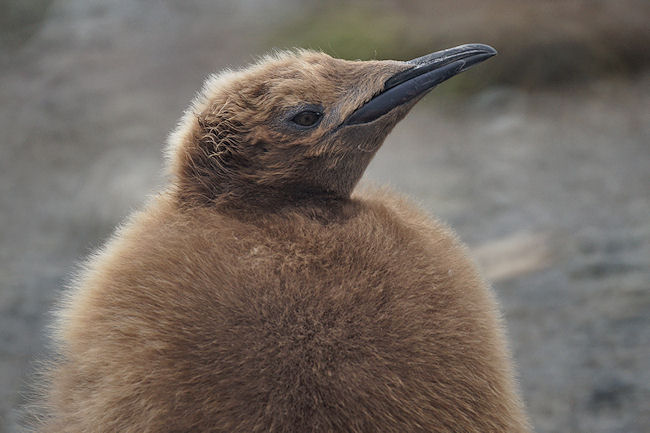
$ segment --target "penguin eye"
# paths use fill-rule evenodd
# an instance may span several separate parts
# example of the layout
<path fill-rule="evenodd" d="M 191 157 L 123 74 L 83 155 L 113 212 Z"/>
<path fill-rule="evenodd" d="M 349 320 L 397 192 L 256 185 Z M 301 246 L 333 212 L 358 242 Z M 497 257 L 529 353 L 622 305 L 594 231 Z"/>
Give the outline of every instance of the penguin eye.
<path fill-rule="evenodd" d="M 291 120 L 294 123 L 300 126 L 305 127 L 310 127 L 315 125 L 322 117 L 322 113 L 320 112 L 309 110 L 305 110 L 295 115 Z"/>

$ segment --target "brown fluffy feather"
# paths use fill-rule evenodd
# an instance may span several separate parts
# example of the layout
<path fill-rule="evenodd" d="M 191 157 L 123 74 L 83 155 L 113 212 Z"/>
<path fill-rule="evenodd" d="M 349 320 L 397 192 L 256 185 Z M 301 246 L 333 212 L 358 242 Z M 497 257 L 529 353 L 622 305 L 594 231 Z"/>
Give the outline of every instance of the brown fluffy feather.
<path fill-rule="evenodd" d="M 509 357 L 493 296 L 451 230 L 384 189 L 349 193 L 373 154 L 337 148 L 320 133 L 295 141 L 260 125 L 273 123 L 271 107 L 295 97 L 295 104 L 321 93 L 320 103 L 334 105 L 343 97 L 345 83 L 369 77 L 338 109 L 342 118 L 379 89 L 386 77 L 403 67 L 395 62 L 344 62 L 318 53 L 304 52 L 267 59 L 251 69 L 219 76 L 208 84 L 171 139 L 172 184 L 116 233 L 104 249 L 91 258 L 60 313 L 56 338 L 62 359 L 53 370 L 48 402 L 50 414 L 41 432 L 195 432 L 527 432 L 526 420 L 515 391 Z M 301 165 L 307 154 L 320 162 L 331 161 L 330 169 L 313 173 L 314 167 Z M 297 96 L 288 84 L 302 81 L 312 83 Z M 381 140 L 405 112 L 375 134 Z M 256 106 L 269 107 L 269 111 L 251 120 Z M 302 191 L 295 181 L 306 174 L 311 177 Z M 257 159 L 259 146 L 272 147 L 263 153 L 263 165 Z M 338 163 L 352 157 L 353 163 Z"/>

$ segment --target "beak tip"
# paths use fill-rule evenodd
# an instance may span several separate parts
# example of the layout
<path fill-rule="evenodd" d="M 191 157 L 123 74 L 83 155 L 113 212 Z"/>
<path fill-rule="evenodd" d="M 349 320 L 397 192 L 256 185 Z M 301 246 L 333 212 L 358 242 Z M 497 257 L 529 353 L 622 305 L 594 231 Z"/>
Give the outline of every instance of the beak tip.
<path fill-rule="evenodd" d="M 491 54 L 489 55 L 493 56 L 498 54 L 498 51 L 496 49 L 489 45 L 483 44 L 475 44 L 484 48 L 486 54 Z"/>
<path fill-rule="evenodd" d="M 495 55 L 499 52 L 493 47 L 489 45 L 480 43 L 469 43 L 471 44 L 466 44 L 456 47 L 458 49 L 469 51 L 469 50 L 474 51 L 482 52 L 485 54 L 490 54 Z"/>
<path fill-rule="evenodd" d="M 485 59 L 492 57 L 498 54 L 498 51 L 493 47 L 489 45 L 485 44 L 477 43 L 468 44 L 457 47 L 459 50 L 473 52 L 478 55 Z"/>

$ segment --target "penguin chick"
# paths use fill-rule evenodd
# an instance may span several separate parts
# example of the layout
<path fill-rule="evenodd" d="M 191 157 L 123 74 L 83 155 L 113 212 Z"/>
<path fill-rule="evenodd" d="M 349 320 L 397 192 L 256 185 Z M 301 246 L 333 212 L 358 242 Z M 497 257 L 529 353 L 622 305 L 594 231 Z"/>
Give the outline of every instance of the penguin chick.
<path fill-rule="evenodd" d="M 475 44 L 434 53 L 411 61 L 344 61 L 311 51 L 284 52 L 264 59 L 247 69 L 226 72 L 209 79 L 171 137 L 168 150 L 170 185 L 119 229 L 107 245 L 90 259 L 63 304 L 54 332 L 60 356 L 52 369 L 47 401 L 49 415 L 39 430 L 47 432 L 523 432 L 529 431 L 516 388 L 494 297 L 451 230 L 421 213 L 406 201 L 383 190 L 351 192 L 390 130 L 426 92 L 441 82 L 496 53 L 491 47 Z"/>

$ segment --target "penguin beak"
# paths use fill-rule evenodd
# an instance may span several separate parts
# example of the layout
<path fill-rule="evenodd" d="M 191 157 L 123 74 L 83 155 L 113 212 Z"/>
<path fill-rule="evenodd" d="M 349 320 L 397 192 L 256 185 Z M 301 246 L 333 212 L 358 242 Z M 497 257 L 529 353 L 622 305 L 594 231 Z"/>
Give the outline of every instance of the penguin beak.
<path fill-rule="evenodd" d="M 442 82 L 497 54 L 496 50 L 488 45 L 480 44 L 467 44 L 436 52 L 405 62 L 411 67 L 392 76 L 384 84 L 382 91 L 351 114 L 343 124 L 348 125 L 362 124 L 371 122 L 379 118 L 393 109 L 410 101 L 416 101 Z"/>

